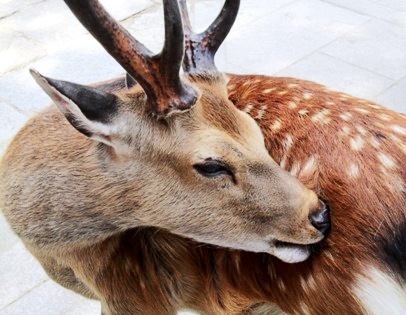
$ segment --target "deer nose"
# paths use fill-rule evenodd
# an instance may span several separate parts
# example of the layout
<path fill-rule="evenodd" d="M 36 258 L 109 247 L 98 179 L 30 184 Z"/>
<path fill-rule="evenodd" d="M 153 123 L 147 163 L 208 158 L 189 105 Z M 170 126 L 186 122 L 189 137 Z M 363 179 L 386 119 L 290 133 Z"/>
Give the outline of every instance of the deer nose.
<path fill-rule="evenodd" d="M 309 215 L 309 219 L 312 225 L 318 230 L 325 236 L 327 235 L 330 230 L 331 225 L 330 222 L 330 210 L 327 204 L 319 199 L 319 209 L 311 214 Z"/>

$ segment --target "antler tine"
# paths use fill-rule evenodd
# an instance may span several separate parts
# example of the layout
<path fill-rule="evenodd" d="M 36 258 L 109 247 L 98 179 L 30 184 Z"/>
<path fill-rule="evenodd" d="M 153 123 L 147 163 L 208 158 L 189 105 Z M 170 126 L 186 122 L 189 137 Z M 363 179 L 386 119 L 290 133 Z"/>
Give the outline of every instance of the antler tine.
<path fill-rule="evenodd" d="M 88 30 L 130 75 L 138 81 L 143 88 L 147 96 L 147 103 L 151 110 L 159 116 L 163 116 L 174 110 L 187 110 L 197 101 L 197 92 L 189 85 L 180 79 L 179 72 L 184 50 L 183 32 L 179 8 L 176 0 L 164 0 L 165 34 L 165 42 L 161 53 L 155 55 L 137 40 L 108 14 L 98 0 L 64 0 L 73 13 Z"/>
<path fill-rule="evenodd" d="M 191 32 L 191 25 L 187 8 L 186 0 L 179 0 L 180 9 L 182 14 L 182 22 L 185 35 L 185 37 L 189 37 Z"/>
<path fill-rule="evenodd" d="M 184 52 L 184 34 L 182 24 L 182 19 L 179 7 L 176 0 L 164 0 L 165 31 L 165 39 L 164 46 L 161 53 L 159 55 L 162 61 L 162 65 L 165 72 L 170 76 L 176 74 L 178 77 Z"/>
<path fill-rule="evenodd" d="M 190 74 L 205 72 L 217 72 L 214 61 L 215 54 L 229 32 L 237 16 L 238 10 L 239 10 L 240 0 L 226 0 L 221 11 L 217 17 L 207 30 L 199 34 L 192 32 L 191 29 L 189 17 L 187 9 L 186 0 L 179 0 L 182 13 L 184 29 L 185 31 L 185 53 L 183 61 L 183 67 L 184 71 Z"/>

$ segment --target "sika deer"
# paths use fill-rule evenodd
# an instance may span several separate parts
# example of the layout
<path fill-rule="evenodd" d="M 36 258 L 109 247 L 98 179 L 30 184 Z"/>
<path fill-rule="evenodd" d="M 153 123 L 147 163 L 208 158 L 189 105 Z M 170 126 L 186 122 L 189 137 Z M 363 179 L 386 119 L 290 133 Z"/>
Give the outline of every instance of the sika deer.
<path fill-rule="evenodd" d="M 248 313 L 269 314 L 270 309 L 260 303 L 271 303 L 290 314 L 403 314 L 405 309 L 406 253 L 406 196 L 405 189 L 406 121 L 405 117 L 373 103 L 329 90 L 321 85 L 296 79 L 229 75 L 229 96 L 236 106 L 255 118 L 265 137 L 265 146 L 275 161 L 329 201 L 333 216 L 333 229 L 322 250 L 318 251 L 307 260 L 298 264 L 287 264 L 265 253 L 258 254 L 210 247 L 156 228 L 133 228 L 82 249 L 74 247 L 70 253 L 58 254 L 55 250 L 47 257 L 40 253 L 38 247 L 32 249 L 52 277 L 63 285 L 98 299 L 114 313 L 172 314 L 180 308 L 191 308 L 206 314 L 240 314 L 255 304 Z M 187 46 L 184 69 L 191 74 L 190 80 L 196 84 L 199 76 L 208 81 L 209 71 L 203 76 L 199 71 L 215 69 L 213 61 L 215 50 L 209 47 L 218 47 L 226 34 L 219 31 L 232 27 L 214 23 L 199 39 L 186 26 Z M 217 22 L 226 20 L 237 13 L 238 1 L 228 0 Z M 125 89 L 125 78 L 119 78 L 98 86 L 108 92 Z M 134 86 L 130 90 L 126 95 L 139 92 L 139 87 Z M 82 262 L 73 275 L 72 266 L 77 266 L 77 260 Z M 84 261 L 95 257 L 92 267 Z M 92 275 L 89 280 L 84 274 Z M 189 63 L 189 56 L 195 56 Z"/>
<path fill-rule="evenodd" d="M 140 84 L 129 91 L 117 93 L 48 78 L 33 70 L 32 75 L 57 106 L 48 108 L 30 120 L 15 137 L 2 160 L 0 171 L 0 206 L 12 228 L 53 279 L 65 286 L 88 297 L 100 299 L 106 314 L 172 314 L 181 307 L 201 308 L 194 297 L 205 291 L 206 281 L 197 277 L 202 260 L 193 261 L 193 250 L 187 253 L 192 263 L 168 261 L 158 252 L 142 227 L 155 227 L 202 242 L 232 248 L 272 254 L 287 262 L 300 262 L 310 257 L 310 245 L 320 242 L 329 228 L 328 210 L 322 201 L 295 178 L 284 171 L 272 160 L 265 148 L 262 133 L 251 117 L 235 108 L 227 98 L 226 81 L 221 73 L 203 70 L 186 77 L 179 77 L 179 71 L 184 52 L 184 36 L 179 8 L 176 0 L 164 0 L 165 30 L 165 43 L 161 53 L 155 56 L 111 18 L 97 1 L 66 0 L 67 5 L 105 48 Z M 162 241 L 166 253 L 177 259 L 180 252 L 195 246 L 188 240 L 183 240 L 174 247 Z M 219 22 L 229 29 L 233 21 L 226 18 Z M 164 282 L 178 276 L 177 282 Z"/>
<path fill-rule="evenodd" d="M 264 135 L 266 147 L 276 162 L 329 202 L 332 213 L 333 229 L 323 249 L 300 264 L 288 265 L 269 256 L 239 252 L 230 254 L 216 251 L 212 272 L 218 301 L 217 306 L 224 306 L 225 313 L 239 313 L 238 302 L 247 301 L 257 304 L 251 308 L 251 312 L 257 314 L 272 314 L 275 308 L 262 302 L 275 304 L 288 314 L 406 314 L 406 117 L 368 101 L 330 90 L 320 84 L 289 78 L 276 78 L 261 76 L 246 76 L 228 75 L 229 99 L 241 110 L 248 113 L 256 120 Z M 215 69 L 214 55 L 222 39 L 217 25 L 213 25 L 203 34 L 194 34 L 191 29 L 184 0 L 180 0 L 186 37 L 186 48 L 183 67 L 187 73 L 198 73 L 204 69 Z"/>
<path fill-rule="evenodd" d="M 279 164 L 328 201 L 332 209 L 333 229 L 325 245 L 307 260 L 295 265 L 287 264 L 269 255 L 227 250 L 201 245 L 161 230 L 149 229 L 128 231 L 128 246 L 134 246 L 139 257 L 147 257 L 147 263 L 132 261 L 134 268 L 144 273 L 134 273 L 131 284 L 139 293 L 140 309 L 158 314 L 164 309 L 188 307 L 206 314 L 272 314 L 275 304 L 285 313 L 296 314 L 404 314 L 406 309 L 406 215 L 406 194 L 405 190 L 406 172 L 406 117 L 368 101 L 330 90 L 316 83 L 288 78 L 228 75 L 229 97 L 237 107 L 255 118 L 265 137 L 265 144 L 270 154 Z M 214 68 L 213 55 L 225 36 L 223 25 L 216 23 L 236 13 L 236 1 L 228 0 L 219 19 L 205 33 L 198 35 L 191 33 L 184 2 L 182 1 L 186 34 L 186 48 L 183 68 L 193 77 L 206 69 L 210 73 Z M 113 86 L 125 87 L 123 77 L 102 86 L 107 89 Z M 165 299 L 157 298 L 155 292 L 166 292 Z"/>

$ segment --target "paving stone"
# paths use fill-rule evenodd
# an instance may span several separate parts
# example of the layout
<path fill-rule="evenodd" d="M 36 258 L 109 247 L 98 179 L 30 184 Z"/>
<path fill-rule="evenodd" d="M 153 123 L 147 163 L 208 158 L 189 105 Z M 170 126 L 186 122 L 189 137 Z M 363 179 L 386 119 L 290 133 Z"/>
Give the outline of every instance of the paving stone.
<path fill-rule="evenodd" d="M 404 27 L 406 26 L 406 9 L 405 11 L 406 2 L 403 0 L 355 0 L 322 0 L 324 1 L 353 11 L 362 14 L 400 25 Z"/>
<path fill-rule="evenodd" d="M 27 251 L 21 242 L 17 242 L 14 246 L 0 254 L 0 310 L 7 306 L 26 293 L 46 280 L 47 276 L 33 256 Z"/>
<path fill-rule="evenodd" d="M 266 15 L 294 1 L 290 0 L 268 1 L 265 6 L 263 0 L 252 0 L 248 1 L 241 1 L 239 12 L 231 32 L 233 32 L 249 23 L 254 21 L 258 18 Z M 216 17 L 219 13 L 223 5 L 222 1 L 205 0 L 201 1 L 192 1 L 188 2 L 188 10 L 193 29 L 197 32 L 200 32 L 206 29 Z"/>
<path fill-rule="evenodd" d="M 0 253 L 1 253 L 5 252 L 13 247 L 19 241 L 17 237 L 12 231 L 1 212 L 0 210 Z M 4 269 L 3 272 L 7 272 Z"/>
<path fill-rule="evenodd" d="M 374 0 L 374 2 L 378 3 L 385 6 L 398 10 L 405 12 L 406 12 L 406 2 L 403 0 Z"/>
<path fill-rule="evenodd" d="M 0 134 L 0 142 L 9 140 L 23 125 L 27 121 L 28 117 L 20 113 L 5 103 L 0 101 L 0 124 L 2 132 Z"/>
<path fill-rule="evenodd" d="M 394 84 L 394 81 L 373 73 L 362 68 L 354 66 L 345 62 L 321 53 L 315 52 L 291 66 L 275 74 L 281 76 L 295 77 L 313 81 L 323 84 L 335 90 L 342 91 L 361 98 L 371 99 L 384 91 Z"/>
<path fill-rule="evenodd" d="M 238 33 L 229 34 L 227 45 L 229 53 L 228 61 L 236 65 L 241 65 L 254 73 L 271 74 L 281 70 L 330 42 L 339 36 L 366 22 L 369 18 L 341 8 L 315 0 L 299 0 L 259 19 L 240 29 Z"/>
<path fill-rule="evenodd" d="M 398 82 L 382 93 L 375 98 L 375 101 L 396 111 L 406 114 L 406 78 Z"/>
<path fill-rule="evenodd" d="M 157 4 L 153 1 L 147 0 L 127 1 L 129 0 L 100 0 L 100 1 L 109 13 L 117 20 L 121 20 L 129 18 L 130 16 L 137 15 L 141 12 Z"/>
<path fill-rule="evenodd" d="M 63 49 L 67 40 L 74 40 L 78 37 L 88 32 L 75 17 L 63 1 L 57 0 L 48 0 L 22 10 L 1 22 L 2 24 L 19 32 L 24 34 L 28 38 L 41 42 L 49 54 Z M 114 1 L 105 0 L 101 2 L 116 19 L 120 20 L 144 10 L 155 3 L 148 0 L 128 1 L 124 0 Z"/>
<path fill-rule="evenodd" d="M 150 49 L 157 52 L 162 48 L 163 42 L 163 35 L 164 25 L 162 7 L 157 5 L 149 8 L 141 14 L 137 15 L 132 19 L 123 23 L 135 37 L 143 43 Z M 282 0 L 270 2 L 265 4 L 263 0 L 251 0 L 247 2 L 242 1 L 238 16 L 234 24 L 230 34 L 249 23 L 282 7 L 294 1 L 290 0 Z M 215 19 L 220 12 L 223 4 L 222 1 L 206 0 L 199 1 L 188 1 L 188 10 L 193 30 L 198 33 L 204 31 Z M 225 46 L 227 42 L 227 37 Z"/>
<path fill-rule="evenodd" d="M 375 20 L 371 20 L 370 22 L 346 34 L 320 50 L 329 55 L 366 69 L 396 81 L 401 79 L 406 76 L 406 30 L 395 25 L 383 21 Z"/>
<path fill-rule="evenodd" d="M 13 71 L 0 78 L 0 98 L 19 109 L 19 111 L 28 116 L 32 116 L 36 112 L 45 107 L 45 105 L 50 104 L 50 99 L 46 96 L 35 82 L 29 73 L 28 67 L 24 67 L 16 71 Z"/>
<path fill-rule="evenodd" d="M 3 27 L 0 27 L 0 77 L 9 71 L 18 68 L 27 64 L 45 55 L 45 51 L 41 44 L 32 39 L 28 38 L 22 33 L 17 32 L 11 29 Z"/>
<path fill-rule="evenodd" d="M 0 98 L 6 101 L 14 106 L 24 113 L 30 116 L 39 111 L 51 103 L 50 99 L 36 83 L 29 73 L 28 68 L 34 68 L 44 75 L 54 78 L 83 84 L 87 84 L 112 78 L 125 72 L 104 50 L 89 34 L 85 34 L 73 40 L 65 42 L 64 49 L 56 53 L 49 54 L 46 58 L 42 58 L 19 70 L 11 72 L 1 78 L 0 91 Z"/>
<path fill-rule="evenodd" d="M 101 313 L 101 309 L 100 302 L 87 299 L 71 291 L 64 288 L 50 280 L 48 280 L 29 292 L 19 299 L 7 307 L 0 311 L 0 315 L 13 315 L 30 314 L 53 315 L 61 314 L 68 315 L 97 315 Z"/>
<path fill-rule="evenodd" d="M 48 0 L 29 7 L 22 10 L 12 16 L 0 21 L 4 26 L 13 29 L 17 32 L 22 34 L 26 37 L 42 44 L 47 53 L 51 53 L 59 49 L 59 45 L 63 45 L 66 40 L 75 38 L 79 35 L 83 34 L 87 32 L 81 25 L 73 15 L 63 1 L 55 0 Z"/>
<path fill-rule="evenodd" d="M 13 0 L 0 0 L 0 19 L 10 15 L 14 14 L 23 9 L 30 6 L 34 5 L 39 2 L 43 1 L 45 0 L 21 0 L 17 1 Z"/>
<path fill-rule="evenodd" d="M 0 131 L 1 129 L 0 136 L 0 156 L 2 155 L 3 151 L 7 144 L 18 130 L 21 128 L 28 118 L 9 106 L 5 103 L 0 101 Z M 1 249 L 1 244 L 0 247 Z"/>

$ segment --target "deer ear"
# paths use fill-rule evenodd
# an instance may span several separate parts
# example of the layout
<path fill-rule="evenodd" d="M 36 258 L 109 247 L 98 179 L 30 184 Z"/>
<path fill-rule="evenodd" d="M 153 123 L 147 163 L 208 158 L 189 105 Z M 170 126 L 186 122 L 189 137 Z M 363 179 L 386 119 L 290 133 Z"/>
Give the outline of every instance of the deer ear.
<path fill-rule="evenodd" d="M 127 72 L 126 74 L 125 81 L 126 87 L 127 89 L 131 89 L 133 87 L 138 84 L 136 80 L 130 75 Z"/>
<path fill-rule="evenodd" d="M 92 87 L 84 86 L 77 84 L 53 79 L 45 77 L 35 70 L 30 69 L 31 74 L 40 86 L 52 99 L 71 125 L 86 136 L 105 143 L 111 146 L 110 138 L 111 122 L 118 110 L 118 98 L 113 94 L 104 92 Z"/>

